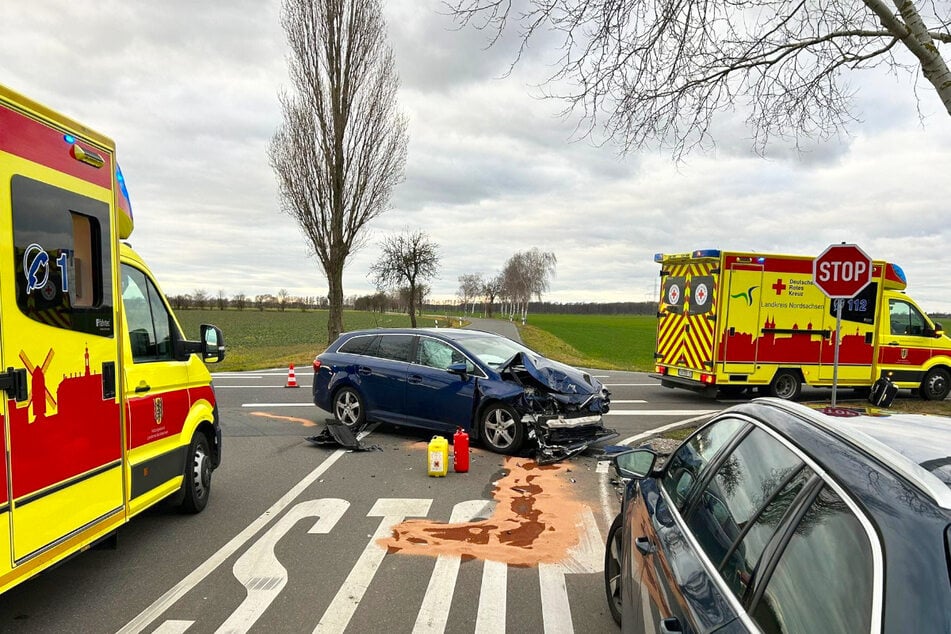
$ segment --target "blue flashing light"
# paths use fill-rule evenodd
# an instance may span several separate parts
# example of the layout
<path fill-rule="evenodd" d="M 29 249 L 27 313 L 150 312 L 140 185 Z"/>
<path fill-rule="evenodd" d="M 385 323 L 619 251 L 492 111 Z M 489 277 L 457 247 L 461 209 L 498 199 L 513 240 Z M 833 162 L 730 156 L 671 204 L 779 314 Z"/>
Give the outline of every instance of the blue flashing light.
<path fill-rule="evenodd" d="M 693 252 L 692 257 L 697 258 L 719 258 L 721 254 L 720 250 L 716 249 L 707 249 L 705 250 L 697 250 Z"/>
<path fill-rule="evenodd" d="M 756 263 L 761 264 L 765 263 L 766 259 L 766 258 L 761 256 L 761 257 L 756 258 Z"/>
<path fill-rule="evenodd" d="M 907 284 L 907 279 L 905 274 L 903 270 L 900 266 L 896 264 L 891 264 L 892 267 L 898 277 L 903 283 Z"/>
<path fill-rule="evenodd" d="M 663 262 L 663 253 L 655 253 L 653 257 L 654 262 L 659 263 Z"/>
<path fill-rule="evenodd" d="M 65 142 L 69 144 L 73 144 L 76 143 L 76 139 L 73 135 L 67 134 L 65 134 L 63 138 Z"/>

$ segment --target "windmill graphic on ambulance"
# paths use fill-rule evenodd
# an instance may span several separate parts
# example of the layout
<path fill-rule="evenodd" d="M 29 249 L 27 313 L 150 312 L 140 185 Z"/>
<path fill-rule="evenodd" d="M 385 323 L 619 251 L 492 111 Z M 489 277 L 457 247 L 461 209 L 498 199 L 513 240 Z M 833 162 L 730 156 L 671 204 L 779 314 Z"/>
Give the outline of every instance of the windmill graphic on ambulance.
<path fill-rule="evenodd" d="M 832 386 L 836 336 L 839 340 L 839 384 L 865 389 L 884 374 L 899 386 L 917 390 L 924 399 L 944 399 L 951 390 L 951 341 L 903 290 L 908 286 L 902 269 L 893 263 L 873 261 L 871 283 L 844 304 L 841 332 L 836 332 L 834 303 L 813 282 L 813 257 L 709 250 L 670 255 L 656 254 L 655 261 L 661 265 L 662 294 L 658 304 L 654 375 L 665 387 L 680 387 L 712 395 L 754 389 L 782 398 L 797 399 L 804 385 L 824 387 Z"/>

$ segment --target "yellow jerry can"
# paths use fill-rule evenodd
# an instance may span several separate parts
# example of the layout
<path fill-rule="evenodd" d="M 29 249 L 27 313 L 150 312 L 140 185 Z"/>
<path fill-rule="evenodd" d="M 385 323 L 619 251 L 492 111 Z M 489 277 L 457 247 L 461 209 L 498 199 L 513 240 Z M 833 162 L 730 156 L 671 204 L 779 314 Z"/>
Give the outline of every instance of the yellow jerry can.
<path fill-rule="evenodd" d="M 446 476 L 448 469 L 448 440 L 441 436 L 434 436 L 428 446 L 428 476 Z"/>

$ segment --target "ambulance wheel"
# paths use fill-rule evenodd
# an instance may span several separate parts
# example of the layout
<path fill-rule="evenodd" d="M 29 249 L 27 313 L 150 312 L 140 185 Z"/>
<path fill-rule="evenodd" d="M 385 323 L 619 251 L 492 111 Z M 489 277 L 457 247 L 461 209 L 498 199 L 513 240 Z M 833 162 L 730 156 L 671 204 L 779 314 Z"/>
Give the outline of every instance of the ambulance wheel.
<path fill-rule="evenodd" d="M 483 410 L 479 419 L 479 427 L 480 437 L 484 445 L 490 450 L 496 453 L 512 455 L 519 451 L 524 441 L 525 433 L 525 428 L 515 410 L 509 406 L 502 403 L 492 403 Z"/>
<path fill-rule="evenodd" d="M 193 437 L 188 451 L 183 483 L 184 495 L 180 506 L 181 510 L 187 513 L 197 513 L 202 511 L 207 504 L 210 493 L 212 469 L 212 462 L 207 438 L 201 431 L 196 431 Z"/>
<path fill-rule="evenodd" d="M 365 411 L 363 401 L 360 395 L 355 389 L 348 387 L 342 387 L 335 393 L 333 401 L 333 413 L 337 421 L 352 429 L 358 429 L 363 425 L 365 418 Z"/>
<path fill-rule="evenodd" d="M 920 396 L 925 400 L 941 401 L 945 399 L 951 391 L 951 376 L 947 370 L 943 368 L 932 368 L 926 375 L 920 386 Z"/>
<path fill-rule="evenodd" d="M 795 371 L 789 370 L 779 370 L 775 375 L 769 386 L 769 395 L 785 400 L 796 400 L 801 393 L 802 386 L 799 376 Z"/>

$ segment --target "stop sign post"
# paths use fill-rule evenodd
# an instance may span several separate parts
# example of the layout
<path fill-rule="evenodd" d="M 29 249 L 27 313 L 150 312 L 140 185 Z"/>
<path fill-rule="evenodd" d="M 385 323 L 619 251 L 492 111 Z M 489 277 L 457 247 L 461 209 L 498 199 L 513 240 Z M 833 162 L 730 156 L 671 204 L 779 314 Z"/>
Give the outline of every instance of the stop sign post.
<path fill-rule="evenodd" d="M 827 296 L 836 302 L 836 333 L 834 348 L 833 387 L 831 405 L 835 407 L 836 399 L 839 347 L 841 336 L 841 317 L 844 301 L 854 297 L 864 289 L 872 280 L 872 260 L 861 248 L 854 244 L 842 244 L 828 246 L 813 262 L 813 283 Z"/>

